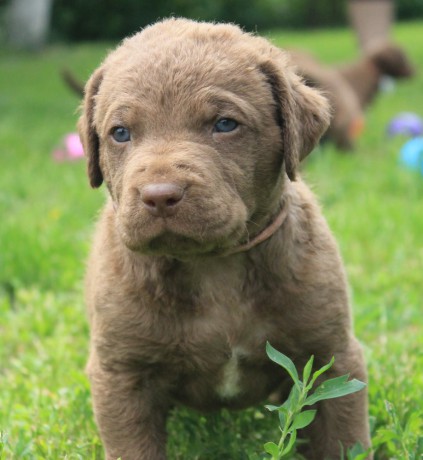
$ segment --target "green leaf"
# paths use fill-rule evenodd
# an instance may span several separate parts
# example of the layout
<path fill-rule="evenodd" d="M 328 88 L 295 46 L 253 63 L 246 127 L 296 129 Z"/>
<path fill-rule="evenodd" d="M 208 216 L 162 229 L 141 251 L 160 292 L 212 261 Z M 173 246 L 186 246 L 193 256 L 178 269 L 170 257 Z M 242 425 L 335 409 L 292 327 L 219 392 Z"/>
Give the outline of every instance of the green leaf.
<path fill-rule="evenodd" d="M 281 458 L 290 454 L 292 450 L 296 440 L 297 434 L 296 430 L 293 430 L 291 434 L 290 432 L 290 438 L 288 443 L 286 447 L 282 450 L 281 454 Z"/>
<path fill-rule="evenodd" d="M 316 414 L 316 410 L 310 410 L 299 413 L 294 420 L 292 425 L 292 429 L 301 429 L 311 424 L 314 419 Z"/>
<path fill-rule="evenodd" d="M 278 410 L 283 406 L 269 405 L 265 405 L 265 408 L 270 411 L 274 411 Z"/>
<path fill-rule="evenodd" d="M 307 385 L 307 389 L 310 389 L 319 376 L 325 372 L 332 367 L 333 364 L 336 358 L 332 357 L 329 363 L 324 366 L 318 370 L 314 372 L 313 376 L 308 386 Z"/>
<path fill-rule="evenodd" d="M 303 370 L 303 384 L 306 385 L 310 376 L 313 364 L 314 358 L 314 356 L 312 355 L 306 364 Z"/>
<path fill-rule="evenodd" d="M 288 412 L 285 408 L 281 408 L 278 415 L 279 415 L 279 422 L 282 429 L 285 427 L 287 420 L 288 416 Z"/>
<path fill-rule="evenodd" d="M 300 382 L 299 380 L 297 371 L 295 366 L 291 359 L 277 350 L 271 346 L 268 341 L 266 344 L 266 352 L 269 358 L 274 362 L 278 364 L 284 368 L 289 374 L 297 386 L 300 386 Z"/>
<path fill-rule="evenodd" d="M 407 421 L 404 431 L 410 433 L 420 433 L 423 427 L 423 412 L 421 411 L 417 411 L 412 413 L 411 413 Z"/>
<path fill-rule="evenodd" d="M 298 386 L 293 386 L 287 399 L 281 407 L 284 407 L 285 409 L 292 410 L 292 412 L 297 411 L 298 403 L 299 405 L 300 394 L 300 390 Z"/>
<path fill-rule="evenodd" d="M 279 449 L 277 445 L 275 443 L 271 442 L 267 442 L 263 446 L 266 453 L 270 454 L 273 458 L 278 459 L 279 457 Z"/>
<path fill-rule="evenodd" d="M 375 444 L 379 445 L 384 443 L 388 443 L 395 440 L 397 435 L 391 429 L 383 428 L 379 428 L 376 434 L 376 439 Z"/>
<path fill-rule="evenodd" d="M 356 444 L 347 450 L 347 459 L 350 460 L 366 460 L 371 450 L 370 448 L 368 449 L 364 449 L 364 447 L 360 444 L 362 443 L 357 442 Z"/>
<path fill-rule="evenodd" d="M 349 375 L 346 375 L 330 379 L 324 382 L 317 388 L 313 394 L 306 399 L 304 405 L 310 405 L 314 404 L 319 401 L 327 399 L 331 399 L 340 397 L 345 396 L 349 394 L 357 392 L 361 390 L 366 387 L 366 384 L 358 380 L 354 379 L 350 381 L 347 381 Z"/>

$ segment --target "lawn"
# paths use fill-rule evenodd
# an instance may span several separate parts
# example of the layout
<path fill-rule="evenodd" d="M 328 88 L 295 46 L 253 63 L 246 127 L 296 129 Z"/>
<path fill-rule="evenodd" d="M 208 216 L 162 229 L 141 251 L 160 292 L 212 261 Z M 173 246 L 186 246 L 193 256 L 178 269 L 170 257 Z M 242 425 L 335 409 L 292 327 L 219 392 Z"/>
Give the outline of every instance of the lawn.
<path fill-rule="evenodd" d="M 90 190 L 85 174 L 85 162 L 55 162 L 50 154 L 65 134 L 75 129 L 79 100 L 64 85 L 58 72 L 66 65 L 84 80 L 98 64 L 112 44 L 84 44 L 75 46 L 56 45 L 37 56 L 0 51 L 0 459 L 103 459 L 102 449 L 93 420 L 88 383 L 84 373 L 88 335 L 83 299 L 82 278 L 93 225 L 104 197 L 104 190 Z M 329 145 L 316 150 L 303 167 L 303 175 L 319 197 L 326 216 L 339 242 L 349 276 L 356 333 L 364 346 L 369 368 L 370 415 L 376 459 L 418 459 L 423 453 L 423 176 L 399 166 L 398 155 L 405 138 L 386 138 L 386 124 L 397 112 L 410 111 L 423 115 L 423 76 L 420 71 L 414 80 L 397 85 L 394 92 L 382 94 L 367 113 L 365 130 L 355 154 L 341 154 Z M 205 416 L 181 409 L 173 414 L 169 423 L 169 455 L 171 459 L 236 460 L 261 455 L 263 442 L 278 440 L 277 420 L 260 406 L 237 414 L 226 412 Z M 326 62 L 346 61 L 357 56 L 356 42 L 350 30 L 287 32 L 274 31 L 268 35 L 280 46 L 306 47 Z M 396 25 L 394 32 L 395 39 L 406 48 L 417 67 L 423 70 L 423 22 Z"/>

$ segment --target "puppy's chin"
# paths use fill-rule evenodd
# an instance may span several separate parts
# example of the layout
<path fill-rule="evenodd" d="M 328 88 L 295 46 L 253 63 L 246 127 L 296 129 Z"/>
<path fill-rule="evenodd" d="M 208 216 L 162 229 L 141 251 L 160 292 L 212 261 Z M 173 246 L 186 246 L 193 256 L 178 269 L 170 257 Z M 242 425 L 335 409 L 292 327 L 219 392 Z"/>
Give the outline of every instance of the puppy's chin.
<path fill-rule="evenodd" d="M 124 219 L 117 219 L 117 229 L 120 237 L 125 246 L 132 251 L 147 255 L 168 256 L 182 259 L 194 256 L 211 255 L 218 255 L 246 240 L 248 236 L 244 219 L 236 219 L 232 218 L 219 223 L 215 222 L 208 227 L 202 225 L 197 227 L 191 220 L 191 225 L 178 225 L 178 219 L 171 218 L 167 220 L 159 218 L 147 221 L 139 220 L 135 226 L 133 221 L 129 222 Z"/>
<path fill-rule="evenodd" d="M 121 234 L 121 238 L 126 247 L 132 251 L 151 256 L 167 256 L 182 260 L 200 256 L 217 256 L 225 252 L 229 248 L 239 245 L 239 231 L 222 240 L 199 241 L 191 237 L 176 234 L 165 230 L 163 233 L 148 240 L 142 239 L 136 240 L 128 238 L 128 234 Z"/>
<path fill-rule="evenodd" d="M 138 244 L 133 245 L 133 242 L 129 242 L 128 248 L 135 252 L 139 252 L 146 255 L 167 256 L 178 258 L 186 258 L 192 256 L 201 255 L 209 252 L 213 250 L 213 244 L 208 244 L 200 243 L 190 238 L 183 236 L 174 234 L 169 232 L 166 232 L 140 245 Z"/>

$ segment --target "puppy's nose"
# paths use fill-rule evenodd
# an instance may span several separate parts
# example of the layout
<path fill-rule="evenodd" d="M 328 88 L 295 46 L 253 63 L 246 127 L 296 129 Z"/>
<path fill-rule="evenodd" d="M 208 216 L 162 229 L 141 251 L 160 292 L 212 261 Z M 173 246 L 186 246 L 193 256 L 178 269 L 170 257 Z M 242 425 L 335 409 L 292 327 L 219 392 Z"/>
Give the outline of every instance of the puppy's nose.
<path fill-rule="evenodd" d="M 141 198 L 145 207 L 153 216 L 164 217 L 172 216 L 176 211 L 177 206 L 184 196 L 184 188 L 172 183 L 155 183 L 145 185 L 141 190 Z"/>

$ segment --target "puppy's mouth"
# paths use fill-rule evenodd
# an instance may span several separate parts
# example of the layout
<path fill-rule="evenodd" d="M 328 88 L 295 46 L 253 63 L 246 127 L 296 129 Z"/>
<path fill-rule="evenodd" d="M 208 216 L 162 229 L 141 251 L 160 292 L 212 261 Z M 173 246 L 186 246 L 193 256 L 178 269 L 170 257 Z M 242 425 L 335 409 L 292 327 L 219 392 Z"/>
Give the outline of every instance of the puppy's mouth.
<path fill-rule="evenodd" d="M 216 255 L 223 254 L 230 248 L 237 245 L 247 237 L 246 227 L 239 221 L 232 222 L 222 221 L 214 221 L 204 225 L 204 221 L 200 224 L 197 219 L 181 219 L 174 216 L 166 219 L 162 218 L 153 219 L 146 222 L 138 221 L 136 225 L 127 225 L 118 219 L 118 225 L 119 233 L 123 242 L 130 250 L 148 255 L 168 256 L 182 259 L 193 256 Z"/>
<path fill-rule="evenodd" d="M 129 249 L 133 251 L 142 253 L 146 255 L 165 256 L 174 257 L 180 259 L 184 259 L 195 256 L 217 255 L 225 253 L 228 249 L 238 244 L 240 231 L 236 231 L 228 237 L 209 241 L 201 240 L 188 236 L 176 233 L 165 229 L 162 233 L 147 240 L 135 242 L 129 240 L 125 241 L 124 235 L 123 237 L 124 242 Z"/>
<path fill-rule="evenodd" d="M 216 247 L 212 243 L 200 242 L 188 237 L 167 231 L 165 231 L 160 235 L 150 240 L 141 252 L 152 255 L 164 255 L 173 256 L 179 258 L 184 258 L 188 256 L 203 255 L 215 251 Z"/>

